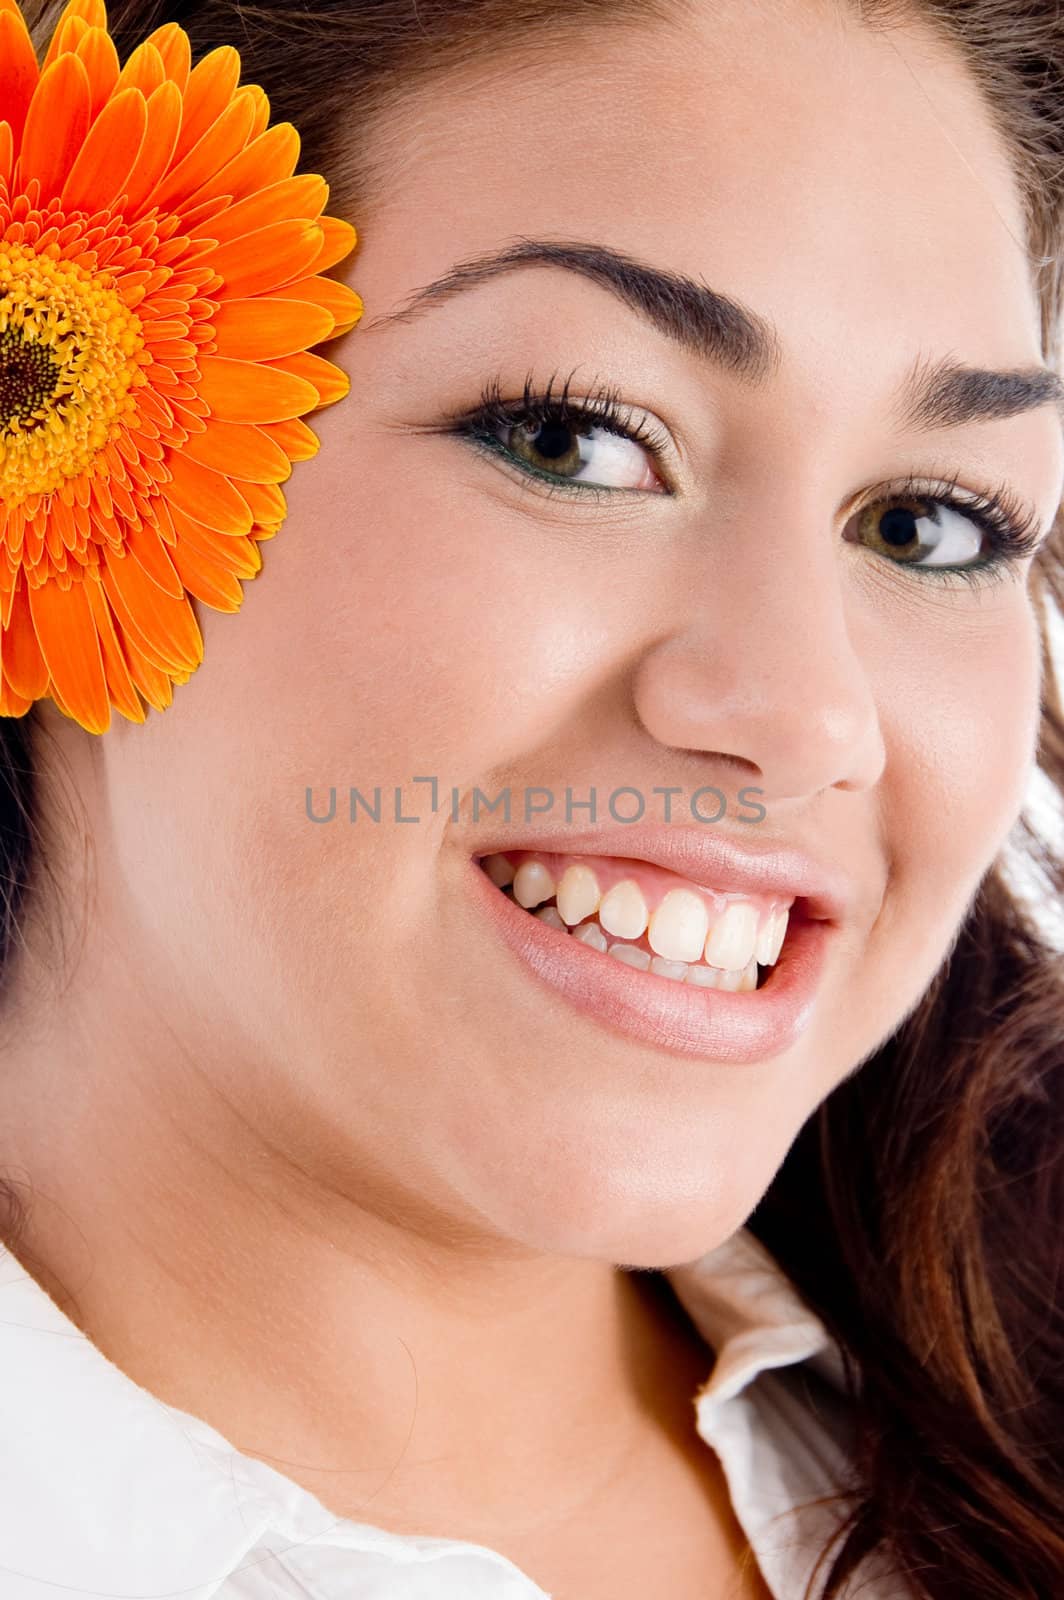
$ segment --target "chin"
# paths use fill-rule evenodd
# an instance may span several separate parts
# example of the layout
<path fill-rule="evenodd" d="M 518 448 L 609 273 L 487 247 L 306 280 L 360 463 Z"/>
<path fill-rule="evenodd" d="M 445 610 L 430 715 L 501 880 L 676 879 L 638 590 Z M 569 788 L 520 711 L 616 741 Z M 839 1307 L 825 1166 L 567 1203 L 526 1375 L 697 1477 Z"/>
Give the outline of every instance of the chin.
<path fill-rule="evenodd" d="M 535 1194 L 526 1187 L 482 1209 L 496 1232 L 528 1248 L 547 1255 L 598 1260 L 633 1268 L 659 1270 L 700 1257 L 742 1227 L 772 1180 L 777 1168 L 759 1165 L 757 1173 L 722 1173 L 719 1162 L 709 1150 L 697 1169 L 688 1169 L 688 1183 L 675 1166 L 638 1169 L 621 1163 L 598 1183 L 586 1167 L 569 1182 L 555 1172 L 553 1182 L 543 1178 Z"/>

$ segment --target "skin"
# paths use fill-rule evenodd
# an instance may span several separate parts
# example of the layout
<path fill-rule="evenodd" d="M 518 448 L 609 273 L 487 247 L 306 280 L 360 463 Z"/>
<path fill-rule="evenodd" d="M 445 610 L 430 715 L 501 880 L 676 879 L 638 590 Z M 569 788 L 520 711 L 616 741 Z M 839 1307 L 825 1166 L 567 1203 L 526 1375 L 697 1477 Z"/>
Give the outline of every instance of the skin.
<path fill-rule="evenodd" d="M 1024 560 L 995 585 L 941 584 L 841 535 L 855 501 L 914 473 L 973 493 L 1004 480 L 1050 524 L 1064 487 L 1064 446 L 1053 410 L 919 435 L 891 420 L 895 388 L 918 353 L 1008 368 L 1042 359 L 1018 196 L 988 118 L 961 67 L 915 28 L 878 38 L 833 8 L 731 2 L 641 34 L 602 30 L 531 68 L 494 60 L 394 114 L 388 203 L 368 218 L 344 275 L 364 296 L 364 322 L 329 351 L 353 379 L 349 397 L 315 419 L 323 450 L 288 483 L 289 515 L 236 619 L 200 607 L 206 659 L 167 712 L 94 738 L 42 707 L 93 845 L 90 880 L 57 791 L 55 864 L 66 904 L 87 907 L 65 986 L 45 1011 L 32 957 L 22 970 L 6 1067 L 2 1170 L 30 1181 L 35 1199 L 24 1255 L 114 1362 L 348 1513 L 390 1527 L 474 1538 L 524 1558 L 631 1495 L 655 1437 L 678 1438 L 702 1355 L 633 1268 L 660 1268 L 697 1257 L 743 1225 L 812 1110 L 891 1032 L 927 988 L 1021 805 L 1037 732 L 1038 645 Z M 761 838 L 830 854 L 854 886 L 808 1029 L 783 1057 L 737 1069 L 654 1050 L 571 1011 L 513 963 L 467 893 L 468 862 L 494 824 L 467 803 L 504 785 L 762 788 Z M 523 235 L 598 240 L 712 284 L 779 325 L 785 363 L 757 392 L 691 356 L 582 277 L 537 267 L 496 279 L 407 324 L 373 325 L 450 265 Z M 520 473 L 429 427 L 475 404 L 491 377 L 515 400 L 531 366 L 539 386 L 578 367 L 574 398 L 608 381 L 669 434 L 671 496 L 605 500 L 522 491 Z M 346 786 L 406 784 L 432 773 L 464 800 L 413 827 L 346 824 Z M 312 826 L 303 795 L 339 786 L 339 820 Z"/>

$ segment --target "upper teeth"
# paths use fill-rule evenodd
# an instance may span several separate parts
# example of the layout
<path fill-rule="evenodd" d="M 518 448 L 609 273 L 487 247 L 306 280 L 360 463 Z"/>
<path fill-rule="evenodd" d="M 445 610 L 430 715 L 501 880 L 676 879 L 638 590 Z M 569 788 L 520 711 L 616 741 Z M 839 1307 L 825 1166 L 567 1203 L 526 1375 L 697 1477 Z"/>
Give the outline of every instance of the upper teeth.
<path fill-rule="evenodd" d="M 551 875 L 542 864 L 535 862 L 525 862 L 520 866 L 512 880 L 515 899 L 527 909 L 555 896 L 556 886 Z"/>
<path fill-rule="evenodd" d="M 601 897 L 598 881 L 593 871 L 585 865 L 575 863 L 565 871 L 557 888 L 556 901 L 559 913 L 567 924 L 573 925 L 594 914 L 599 907 Z"/>
<path fill-rule="evenodd" d="M 633 940 L 645 933 L 651 950 L 665 961 L 689 963 L 701 961 L 729 971 L 746 968 L 753 959 L 762 965 L 772 965 L 778 958 L 790 917 L 788 905 L 760 908 L 753 900 L 732 896 L 720 911 L 697 889 L 680 887 L 669 889 L 651 914 L 641 886 L 632 878 L 622 878 L 603 893 L 596 871 L 583 862 L 568 864 L 557 883 L 543 862 L 528 859 L 515 868 L 504 854 L 485 857 L 484 868 L 500 888 L 512 883 L 514 899 L 527 910 L 554 898 L 560 920 L 571 927 L 596 914 L 600 928 L 616 937 Z"/>
<path fill-rule="evenodd" d="M 598 914 L 600 925 L 608 932 L 626 939 L 637 939 L 647 928 L 648 914 L 646 902 L 637 884 L 631 880 L 624 880 L 608 890 L 599 903 Z M 519 892 L 515 881 L 515 894 Z M 658 950 L 659 955 L 668 953 Z"/>
<path fill-rule="evenodd" d="M 668 892 L 649 920 L 648 941 L 655 953 L 670 960 L 690 962 L 702 959 L 706 946 L 709 929 L 709 917 L 705 901 L 693 891 L 680 888 Z M 753 952 L 752 944 L 749 953 L 734 962 L 718 961 L 714 964 L 742 967 Z M 757 918 L 754 910 L 755 927 Z"/>
<path fill-rule="evenodd" d="M 741 966 L 753 954 L 757 943 L 759 918 L 756 908 L 748 902 L 736 901 L 728 906 L 722 918 L 708 934 L 705 944 L 705 959 L 712 964 L 725 967 Z"/>

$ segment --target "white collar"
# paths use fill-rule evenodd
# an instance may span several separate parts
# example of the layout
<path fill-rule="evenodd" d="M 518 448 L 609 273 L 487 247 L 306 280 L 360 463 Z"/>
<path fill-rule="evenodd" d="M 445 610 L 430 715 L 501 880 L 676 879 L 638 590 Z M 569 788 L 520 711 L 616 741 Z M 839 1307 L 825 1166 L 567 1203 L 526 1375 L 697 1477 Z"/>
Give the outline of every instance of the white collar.
<path fill-rule="evenodd" d="M 821 1320 L 804 1301 L 772 1255 L 745 1226 L 694 1262 L 673 1268 L 665 1274 L 691 1318 L 717 1355 L 707 1383 L 699 1390 L 698 1416 L 701 1423 L 739 1394 L 763 1371 L 805 1362 L 842 1395 L 845 1391 L 844 1369 L 838 1346 Z"/>
<path fill-rule="evenodd" d="M 0 1248 L 0 1591 L 7 1600 L 54 1600 L 67 1587 L 81 1595 L 211 1600 L 230 1573 L 260 1567 L 263 1587 L 239 1587 L 240 1596 L 304 1594 L 309 1590 L 270 1585 L 271 1552 L 314 1543 L 325 1594 L 350 1595 L 351 1550 L 362 1552 L 370 1593 L 377 1567 L 390 1597 L 421 1596 L 414 1574 L 424 1561 L 445 1557 L 460 1594 L 510 1600 L 548 1599 L 502 1555 L 462 1541 L 399 1534 L 337 1518 L 301 1487 L 252 1457 L 242 1456 L 208 1424 L 161 1401 L 114 1365 L 68 1318 L 15 1257 Z M 678 1296 L 718 1357 L 696 1403 L 700 1427 L 763 1370 L 808 1361 L 833 1383 L 842 1384 L 838 1354 L 822 1323 L 806 1308 L 771 1256 L 745 1228 L 700 1259 L 667 1272 Z"/>

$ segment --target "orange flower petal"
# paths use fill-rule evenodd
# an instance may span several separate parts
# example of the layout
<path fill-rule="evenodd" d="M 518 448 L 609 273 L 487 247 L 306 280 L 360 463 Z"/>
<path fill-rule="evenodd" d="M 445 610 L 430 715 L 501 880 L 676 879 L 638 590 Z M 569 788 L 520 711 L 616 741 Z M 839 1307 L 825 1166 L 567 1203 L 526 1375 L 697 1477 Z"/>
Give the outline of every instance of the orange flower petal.
<path fill-rule="evenodd" d="M 320 220 L 324 237 L 320 251 L 308 268 L 309 273 L 319 274 L 336 264 L 353 250 L 358 240 L 358 233 L 354 226 L 340 218 L 323 216 Z"/>
<path fill-rule="evenodd" d="M 316 276 L 299 280 L 270 291 L 273 297 L 309 301 L 322 307 L 331 313 L 335 321 L 334 338 L 351 330 L 363 314 L 364 306 L 361 296 L 346 284 L 332 278 Z"/>
<path fill-rule="evenodd" d="M 13 597 L 10 624 L 3 637 L 1 655 L 4 675 L 16 693 L 33 701 L 46 693 L 50 675 L 48 666 L 44 659 L 30 612 L 26 581 L 16 583 Z"/>
<path fill-rule="evenodd" d="M 14 165 L 14 140 L 10 124 L 6 121 L 0 121 L 0 184 L 10 184 Z"/>
<path fill-rule="evenodd" d="M 4 572 L 5 587 L 0 588 L 0 624 L 4 630 L 10 626 L 10 618 L 19 575 L 18 571 L 12 572 L 8 570 Z"/>
<path fill-rule="evenodd" d="M 143 706 L 137 694 L 117 637 L 111 611 L 98 576 L 86 577 L 83 585 L 91 608 L 101 649 L 106 681 L 112 705 L 132 722 L 143 723 L 146 719 Z"/>
<path fill-rule="evenodd" d="M 173 687 L 174 669 L 166 670 L 149 660 L 138 642 L 115 616 L 115 635 L 131 679 L 149 705 L 157 711 L 173 705 L 174 692 Z M 109 605 L 110 597 L 104 589 Z"/>
<path fill-rule="evenodd" d="M 165 69 L 161 55 L 154 45 L 144 41 L 131 54 L 122 68 L 116 88 L 116 93 L 135 86 L 148 98 L 166 81 Z"/>
<path fill-rule="evenodd" d="M 105 0 L 69 0 L 69 10 L 84 19 L 90 28 L 107 28 L 107 17 Z"/>
<path fill-rule="evenodd" d="M 79 16 L 90 28 L 107 28 L 107 18 L 105 0 L 69 0 L 64 15 Z"/>
<path fill-rule="evenodd" d="M 182 456 L 216 472 L 222 472 L 234 479 L 261 482 L 282 482 L 291 475 L 291 462 L 284 450 L 259 427 L 222 422 L 212 417 L 204 432 L 194 436 L 181 446 Z"/>
<path fill-rule="evenodd" d="M 110 552 L 100 570 L 105 591 L 119 624 L 139 651 L 161 671 L 191 671 L 202 659 L 203 640 L 198 625 L 186 599 L 177 600 L 164 593 L 132 556 Z"/>
<path fill-rule="evenodd" d="M 252 299 L 226 301 L 221 304 L 212 322 L 217 355 L 247 361 L 273 360 L 292 355 L 327 338 L 332 334 L 334 323 L 331 313 L 307 302 L 260 297 Z"/>
<path fill-rule="evenodd" d="M 163 670 L 150 661 L 133 639 L 127 630 L 121 630 L 116 624 L 116 634 L 131 680 L 144 698 L 154 709 L 162 711 L 172 704 L 173 694 L 173 674 Z"/>
<path fill-rule="evenodd" d="M 185 156 L 174 167 L 156 191 L 153 201 L 163 210 L 174 209 L 190 195 L 223 164 L 245 147 L 253 127 L 255 108 L 253 100 L 245 94 L 238 94 Z"/>
<path fill-rule="evenodd" d="M 230 196 L 234 203 L 239 202 L 258 189 L 291 176 L 299 159 L 300 139 L 297 131 L 291 123 L 282 123 L 271 126 L 189 198 L 191 204 L 223 194 Z"/>
<path fill-rule="evenodd" d="M 115 90 L 120 73 L 120 67 L 115 46 L 104 28 L 94 27 L 88 30 L 77 46 L 77 54 L 85 67 L 90 81 L 91 103 L 90 117 L 95 120 Z"/>
<path fill-rule="evenodd" d="M 5 680 L 0 679 L 0 715 L 6 716 L 19 717 L 25 714 L 29 709 L 32 703 L 28 698 L 18 695 Z"/>
<path fill-rule="evenodd" d="M 164 592 L 177 599 L 182 596 L 182 586 L 165 547 L 158 533 L 142 523 L 131 523 L 126 530 L 126 547 L 140 563 L 146 572 L 160 587 Z"/>
<path fill-rule="evenodd" d="M 319 218 L 328 197 L 328 185 L 317 175 L 303 174 L 282 179 L 261 188 L 236 203 L 230 203 L 221 215 L 211 219 L 210 225 L 201 222 L 192 231 L 194 236 L 212 237 L 220 246 L 279 219 L 294 218 L 305 221 L 314 221 Z"/>
<path fill-rule="evenodd" d="M 245 534 L 251 530 L 252 520 L 246 504 L 238 491 L 227 477 L 193 460 L 185 452 L 171 451 L 166 461 L 173 477 L 166 487 L 167 498 L 189 515 L 222 533 Z"/>
<path fill-rule="evenodd" d="M 257 423 L 282 421 L 316 408 L 319 402 L 317 387 L 303 378 L 252 363 L 212 356 L 200 357 L 199 392 L 216 418 L 227 422 Z"/>
<path fill-rule="evenodd" d="M 14 0 L 0 0 L 0 114 L 11 126 L 14 144 L 18 147 L 29 106 L 40 76 L 36 54 L 22 15 Z"/>
<path fill-rule="evenodd" d="M 254 128 L 254 137 L 258 137 L 266 128 L 269 122 L 270 112 L 270 103 L 267 95 L 260 85 L 250 84 L 245 87 L 254 96 L 256 108 Z"/>
<path fill-rule="evenodd" d="M 182 539 L 175 548 L 173 559 L 188 590 L 197 598 L 221 611 L 236 612 L 240 607 L 244 597 L 239 580 L 227 567 L 193 546 L 189 541 Z"/>
<path fill-rule="evenodd" d="M 297 462 L 313 458 L 317 454 L 320 447 L 320 439 L 305 422 L 298 418 L 294 418 L 275 423 L 261 425 L 261 431 L 278 443 L 292 462 Z"/>
<path fill-rule="evenodd" d="M 137 167 L 133 172 L 126 191 L 126 215 L 135 219 L 149 203 L 157 182 L 169 166 L 179 133 L 182 112 L 180 91 L 175 83 L 166 80 L 147 96 L 147 126 Z"/>
<path fill-rule="evenodd" d="M 188 34 L 176 23 L 168 23 L 161 26 L 148 36 L 147 42 L 153 45 L 158 51 L 168 79 L 176 83 L 180 91 L 184 93 L 189 79 L 191 63 L 191 46 Z"/>
<path fill-rule="evenodd" d="M 80 149 L 88 132 L 91 94 L 88 76 L 84 64 L 76 55 L 61 55 L 41 76 L 28 110 L 17 168 L 19 180 L 23 185 L 35 176 L 40 180 L 42 199 L 46 200 L 59 193 L 72 162 Z"/>
<path fill-rule="evenodd" d="M 267 225 L 220 247 L 208 257 L 211 267 L 223 277 L 224 285 L 218 292 L 220 298 L 244 298 L 269 291 L 274 287 L 306 274 L 310 263 L 320 251 L 322 231 L 321 222 L 296 219 L 285 219 Z"/>
<path fill-rule="evenodd" d="M 40 648 L 51 677 L 70 712 L 82 726 L 95 733 L 107 732 L 111 719 L 111 710 L 99 640 L 91 608 L 82 582 L 72 582 L 64 593 L 53 580 L 29 590 L 29 609 Z M 59 63 L 73 58 L 59 57 Z"/>
<path fill-rule="evenodd" d="M 92 214 L 111 204 L 121 193 L 138 160 L 148 123 L 147 105 L 142 94 L 136 88 L 124 91 L 109 102 L 90 130 L 60 192 L 62 204 L 67 209 L 83 209 Z"/>
<path fill-rule="evenodd" d="M 75 53 L 79 42 L 89 30 L 89 25 L 83 16 L 78 14 L 78 6 L 69 3 L 56 23 L 47 51 L 41 64 L 42 75 L 62 54 Z"/>
<path fill-rule="evenodd" d="M 94 28 L 107 28 L 106 8 L 102 0 L 69 0 L 55 23 L 49 47 L 42 64 L 42 74 L 62 50 L 67 48 L 66 40 L 70 37 L 72 23 L 76 25 L 75 31 L 81 36 L 88 30 Z M 76 48 L 76 43 L 69 48 Z"/>
<path fill-rule="evenodd" d="M 282 522 L 287 512 L 287 502 L 284 494 L 276 485 L 262 485 L 251 483 L 241 483 L 240 488 L 241 494 L 254 515 L 255 522 L 267 525 Z"/>
<path fill-rule="evenodd" d="M 175 159 L 180 162 L 206 132 L 232 99 L 239 81 L 241 64 L 239 54 L 233 46 L 221 45 L 210 51 L 192 69 L 184 93 L 184 116 Z"/>
<path fill-rule="evenodd" d="M 262 558 L 253 536 L 237 536 L 222 538 L 174 506 L 174 521 L 180 540 L 191 545 L 202 555 L 239 577 L 252 579 L 262 567 Z"/>
<path fill-rule="evenodd" d="M 263 363 L 264 367 L 303 379 L 316 387 L 321 405 L 330 404 L 345 396 L 350 390 L 350 378 L 343 370 L 316 354 L 305 350 L 287 357 Z"/>

